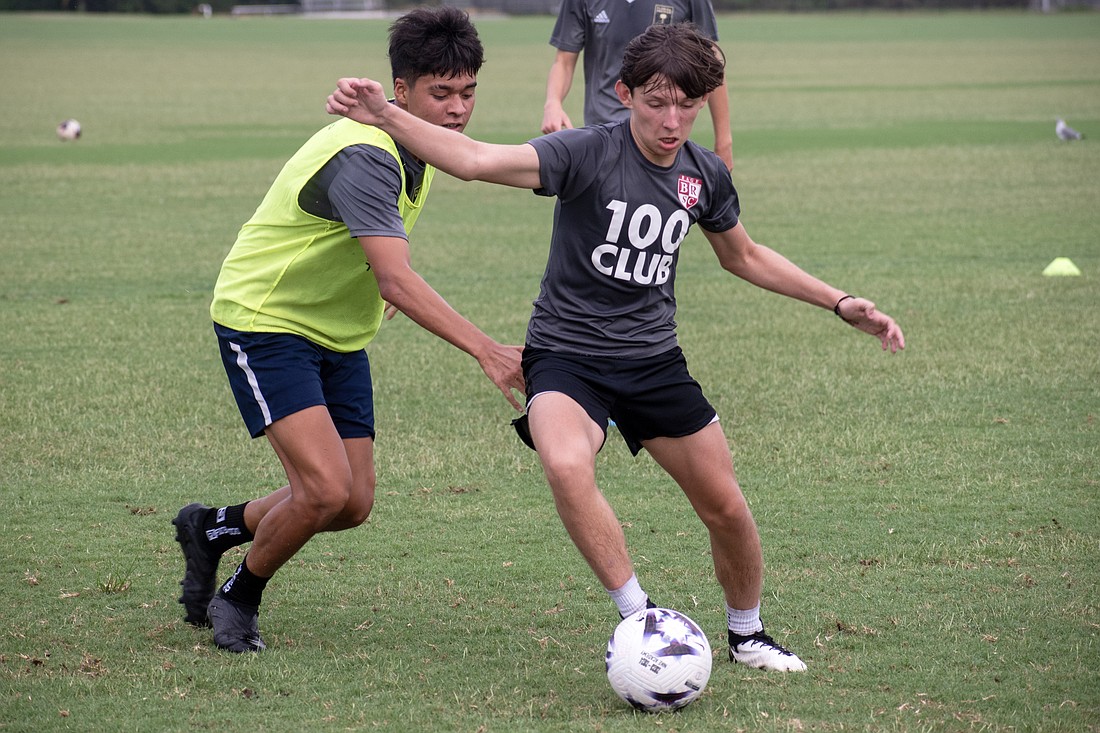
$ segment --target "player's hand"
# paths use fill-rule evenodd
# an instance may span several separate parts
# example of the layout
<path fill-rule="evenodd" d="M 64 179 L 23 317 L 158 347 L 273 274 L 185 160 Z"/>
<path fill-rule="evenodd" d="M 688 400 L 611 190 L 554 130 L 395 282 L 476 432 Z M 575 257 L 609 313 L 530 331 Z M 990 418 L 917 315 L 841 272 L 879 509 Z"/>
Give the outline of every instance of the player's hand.
<path fill-rule="evenodd" d="M 384 305 L 384 320 L 391 320 L 401 311 L 397 306 L 387 302 Z"/>
<path fill-rule="evenodd" d="M 880 339 L 883 351 L 889 349 L 893 354 L 905 347 L 904 336 L 901 329 L 891 317 L 884 313 L 877 311 L 874 303 L 866 299 L 857 297 L 843 300 L 839 305 L 839 314 L 841 318 L 854 327 Z"/>
<path fill-rule="evenodd" d="M 524 394 L 525 386 L 520 362 L 522 355 L 522 346 L 511 346 L 494 343 L 489 351 L 477 357 L 479 364 L 487 376 L 500 390 L 511 405 L 518 411 L 522 412 L 523 408 L 514 393 Z"/>
<path fill-rule="evenodd" d="M 329 96 L 326 102 L 326 110 L 329 114 L 344 116 L 366 125 L 381 125 L 383 114 L 389 106 L 381 84 L 368 78 L 340 78 L 337 83 L 337 87 Z"/>
<path fill-rule="evenodd" d="M 560 106 L 552 108 L 547 108 L 544 112 L 544 116 L 541 128 L 542 134 L 547 134 L 564 129 L 572 129 L 573 125 L 569 117 Z"/>

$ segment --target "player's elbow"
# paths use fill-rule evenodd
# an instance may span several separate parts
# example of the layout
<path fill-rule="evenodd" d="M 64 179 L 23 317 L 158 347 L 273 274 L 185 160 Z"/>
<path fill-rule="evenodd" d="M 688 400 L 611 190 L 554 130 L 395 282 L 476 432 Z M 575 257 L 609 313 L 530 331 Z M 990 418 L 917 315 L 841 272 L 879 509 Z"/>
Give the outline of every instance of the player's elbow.
<path fill-rule="evenodd" d="M 386 302 L 395 306 L 400 310 L 404 310 L 404 304 L 408 303 L 410 290 L 406 285 L 405 281 L 402 277 L 394 275 L 385 275 L 380 273 L 376 273 L 376 279 L 380 296 Z"/>
<path fill-rule="evenodd" d="M 738 277 L 742 277 L 745 270 L 745 260 L 741 257 L 730 254 L 719 257 L 719 264 L 724 270 Z"/>

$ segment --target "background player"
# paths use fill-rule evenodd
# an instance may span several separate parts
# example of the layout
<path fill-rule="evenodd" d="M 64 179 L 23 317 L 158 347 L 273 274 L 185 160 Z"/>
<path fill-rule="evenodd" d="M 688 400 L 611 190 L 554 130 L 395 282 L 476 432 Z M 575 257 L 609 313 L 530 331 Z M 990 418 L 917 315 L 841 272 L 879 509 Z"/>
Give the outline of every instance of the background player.
<path fill-rule="evenodd" d="M 574 127 L 563 106 L 572 84 L 578 59 L 583 51 L 584 93 L 584 124 L 590 125 L 627 120 L 630 111 L 621 104 L 615 89 L 624 52 L 628 42 L 654 24 L 693 23 L 699 31 L 714 41 L 718 40 L 715 15 L 710 0 L 629 0 L 563 0 L 550 41 L 557 51 L 548 74 L 542 132 L 547 133 Z M 724 80 L 707 98 L 714 131 L 714 150 L 732 171 L 733 164 L 727 88 Z"/>

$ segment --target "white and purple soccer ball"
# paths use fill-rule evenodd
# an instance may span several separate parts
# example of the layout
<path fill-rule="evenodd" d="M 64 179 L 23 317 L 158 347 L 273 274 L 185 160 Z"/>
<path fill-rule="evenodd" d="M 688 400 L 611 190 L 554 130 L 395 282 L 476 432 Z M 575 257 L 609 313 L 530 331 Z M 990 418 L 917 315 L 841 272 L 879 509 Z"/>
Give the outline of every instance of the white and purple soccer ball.
<path fill-rule="evenodd" d="M 705 635 L 694 621 L 679 611 L 660 608 L 649 608 L 624 619 L 616 628 L 608 643 L 606 657 L 607 676 L 613 690 L 625 701 L 637 709 L 649 712 L 671 711 L 684 707 L 700 695 L 708 682 L 712 666 L 711 648 Z"/>
<path fill-rule="evenodd" d="M 80 138 L 82 131 L 82 126 L 77 120 L 69 118 L 63 121 L 57 126 L 56 131 L 58 138 L 63 141 L 73 141 Z"/>

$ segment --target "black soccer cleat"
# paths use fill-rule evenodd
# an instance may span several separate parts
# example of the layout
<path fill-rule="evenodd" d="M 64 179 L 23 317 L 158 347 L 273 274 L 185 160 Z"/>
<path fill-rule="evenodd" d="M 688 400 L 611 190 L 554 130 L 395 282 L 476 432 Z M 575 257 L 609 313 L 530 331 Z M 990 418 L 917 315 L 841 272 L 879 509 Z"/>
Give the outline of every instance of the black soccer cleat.
<path fill-rule="evenodd" d="M 199 503 L 192 503 L 182 508 L 172 522 L 176 529 L 176 539 L 185 558 L 186 566 L 184 577 L 181 581 L 182 593 L 178 600 L 186 608 L 185 621 L 195 626 L 206 627 L 210 625 L 207 615 L 208 606 L 215 593 L 220 555 L 211 551 L 205 537 L 203 523 L 206 513 L 211 508 Z"/>
<path fill-rule="evenodd" d="M 267 647 L 258 633 L 258 607 L 234 602 L 221 593 L 216 593 L 208 606 L 207 615 L 214 630 L 214 640 L 217 647 L 237 653 L 261 651 Z"/>

